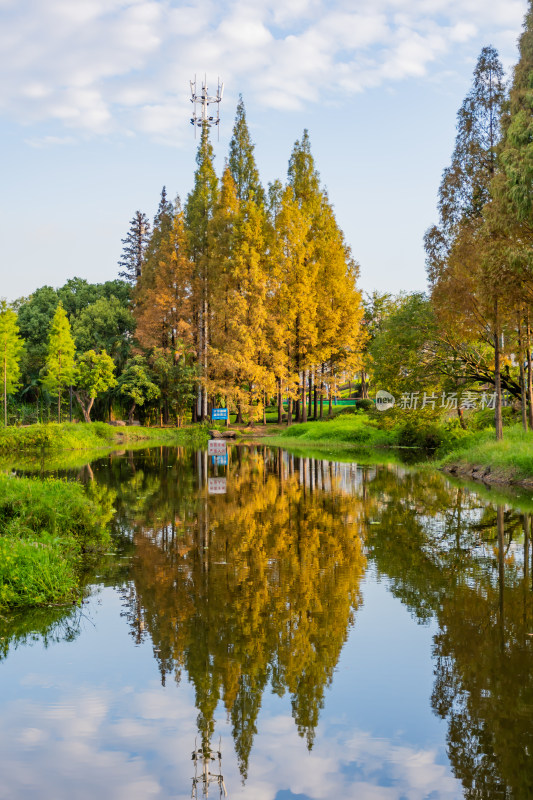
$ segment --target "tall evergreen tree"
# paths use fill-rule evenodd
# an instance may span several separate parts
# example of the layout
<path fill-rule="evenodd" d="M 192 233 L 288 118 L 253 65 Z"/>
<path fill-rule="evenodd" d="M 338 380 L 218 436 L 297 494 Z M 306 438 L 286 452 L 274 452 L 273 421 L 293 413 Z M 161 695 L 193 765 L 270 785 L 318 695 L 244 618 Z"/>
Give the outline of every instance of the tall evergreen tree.
<path fill-rule="evenodd" d="M 228 163 L 236 188 L 237 197 L 241 201 L 247 201 L 253 199 L 260 204 L 265 204 L 265 193 L 260 181 L 259 173 L 254 156 L 254 145 L 251 140 L 247 124 L 244 103 L 241 95 L 238 104 L 232 138 L 229 147 L 229 158 Z"/>
<path fill-rule="evenodd" d="M 533 429 L 533 367 L 531 347 L 531 330 L 530 315 L 526 300 L 533 296 L 533 0 L 530 0 L 519 45 L 520 58 L 515 68 L 508 101 L 505 105 L 502 120 L 503 135 L 499 153 L 499 168 L 492 183 L 493 200 L 486 216 L 486 226 L 491 246 L 492 256 L 490 265 L 492 282 L 497 282 L 500 288 L 505 280 L 509 306 L 514 308 L 520 366 L 520 376 L 523 425 L 527 430 L 527 405 L 529 409 L 529 426 Z M 524 357 L 527 364 L 527 389 L 524 367 Z"/>
<path fill-rule="evenodd" d="M 526 220 L 532 225 L 533 199 L 533 0 L 529 0 L 529 7 L 525 18 L 524 29 L 519 42 L 519 61 L 515 68 L 509 98 L 509 112 L 504 118 L 504 139 L 501 155 L 501 161 L 507 182 L 509 194 L 519 220 Z"/>
<path fill-rule="evenodd" d="M 495 356 L 494 380 L 496 393 L 495 422 L 497 437 L 502 435 L 500 366 L 500 351 L 502 328 L 501 288 L 494 279 L 494 242 L 487 238 L 484 222 L 484 214 L 491 199 L 491 189 L 497 167 L 497 150 L 500 139 L 500 122 L 504 97 L 503 70 L 494 47 L 484 47 L 475 68 L 473 84 L 458 113 L 457 136 L 451 164 L 444 172 L 439 192 L 439 207 L 440 225 L 430 229 L 425 236 L 428 274 L 432 288 L 432 300 L 449 340 L 454 335 L 458 342 L 469 336 L 486 338 L 488 329 Z"/>
<path fill-rule="evenodd" d="M 141 276 L 146 249 L 150 238 L 150 224 L 146 215 L 137 210 L 130 223 L 130 228 L 125 238 L 121 240 L 123 245 L 123 249 L 121 257 L 118 263 L 122 269 L 118 275 L 131 283 L 135 284 Z"/>
<path fill-rule="evenodd" d="M 19 363 L 23 347 L 23 343 L 19 335 L 19 330 L 16 313 L 6 305 L 4 300 L 0 304 L 0 347 L 2 394 L 4 409 L 4 425 L 7 426 L 7 396 L 17 389 L 19 385 L 20 371 Z"/>
<path fill-rule="evenodd" d="M 61 423 L 61 391 L 75 382 L 76 371 L 75 362 L 75 345 L 66 313 L 60 301 L 56 309 L 51 325 L 48 342 L 48 350 L 45 367 L 45 376 L 43 380 L 43 385 L 52 395 L 57 393 L 58 401 L 58 422 Z"/>
<path fill-rule="evenodd" d="M 198 364 L 202 382 L 200 389 L 200 418 L 207 418 L 207 383 L 209 375 L 208 355 L 211 332 L 210 323 L 212 288 L 212 277 L 210 269 L 208 227 L 217 201 L 218 183 L 213 163 L 214 157 L 212 146 L 209 139 L 209 128 L 206 123 L 202 129 L 201 138 L 196 158 L 197 168 L 195 172 L 193 188 L 186 201 L 185 214 L 189 244 L 189 251 L 193 267 L 192 287 L 193 305 L 193 320 L 195 331 L 195 341 Z"/>

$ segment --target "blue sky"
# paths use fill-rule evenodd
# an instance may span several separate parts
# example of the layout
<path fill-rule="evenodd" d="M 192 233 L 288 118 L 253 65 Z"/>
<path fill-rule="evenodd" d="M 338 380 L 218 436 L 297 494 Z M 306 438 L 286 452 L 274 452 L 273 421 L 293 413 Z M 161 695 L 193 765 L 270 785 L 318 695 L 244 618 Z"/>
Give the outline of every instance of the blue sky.
<path fill-rule="evenodd" d="M 317 165 L 361 271 L 360 286 L 365 290 L 391 291 L 425 289 L 423 232 L 435 219 L 436 196 L 442 170 L 448 164 L 454 141 L 456 112 L 470 86 L 472 72 L 482 45 L 495 45 L 509 73 L 518 56 L 516 46 L 527 4 L 525 0 L 265 0 L 215 2 L 205 0 L 0 0 L 0 145 L 3 163 L 1 183 L 3 243 L 0 297 L 17 298 L 46 283 L 57 287 L 76 275 L 98 282 L 116 277 L 122 239 L 137 208 L 153 217 L 163 183 L 171 196 L 186 196 L 192 185 L 196 144 L 190 123 L 189 79 L 205 74 L 213 88 L 219 75 L 225 84 L 220 141 L 214 141 L 218 172 L 224 166 L 239 93 L 243 94 L 263 182 L 284 178 L 293 142 L 308 128 Z"/>

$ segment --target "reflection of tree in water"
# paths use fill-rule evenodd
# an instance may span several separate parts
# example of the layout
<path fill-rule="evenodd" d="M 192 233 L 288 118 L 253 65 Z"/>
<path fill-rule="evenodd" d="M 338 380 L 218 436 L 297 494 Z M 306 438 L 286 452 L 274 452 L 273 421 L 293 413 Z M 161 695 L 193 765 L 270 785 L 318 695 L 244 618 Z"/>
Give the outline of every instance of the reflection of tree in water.
<path fill-rule="evenodd" d="M 501 797 L 523 800 L 533 797 L 533 649 L 533 601 L 531 575 L 530 516 L 486 505 L 475 494 L 463 488 L 449 487 L 441 477 L 411 473 L 398 480 L 381 471 L 369 490 L 379 497 L 378 525 L 369 527 L 368 546 L 380 570 L 390 578 L 392 590 L 423 621 L 435 616 L 440 628 L 434 640 L 435 684 L 431 702 L 436 713 L 448 721 L 448 752 L 456 777 L 461 780 L 468 800 L 488 800 Z"/>
<path fill-rule="evenodd" d="M 215 710 L 221 699 L 231 720 L 235 749 L 245 778 L 263 692 L 269 683 L 278 695 L 290 692 L 294 720 L 311 749 L 325 690 L 330 681 L 359 600 L 359 582 L 365 563 L 358 527 L 359 504 L 350 495 L 324 489 L 334 478 L 329 465 L 306 459 L 287 458 L 263 448 L 248 454 L 237 449 L 229 470 L 227 495 L 212 497 L 206 493 L 207 454 L 194 454 L 188 464 L 189 473 L 195 475 L 196 492 L 183 491 L 173 469 L 161 474 L 162 505 L 151 498 L 147 507 L 156 509 L 160 519 L 137 517 L 135 529 L 136 554 L 131 583 L 124 595 L 135 637 L 148 630 L 157 652 L 163 683 L 171 672 L 179 681 L 183 668 L 195 687 L 199 729 L 205 749 L 213 732 Z"/>
<path fill-rule="evenodd" d="M 39 642 L 46 648 L 58 642 L 65 641 L 74 641 L 81 631 L 81 622 L 83 618 L 83 612 L 78 608 L 61 606 L 54 608 L 37 608 L 28 610 L 9 612 L 4 611 L 0 616 L 0 661 L 7 658 L 8 654 L 19 647 Z"/>

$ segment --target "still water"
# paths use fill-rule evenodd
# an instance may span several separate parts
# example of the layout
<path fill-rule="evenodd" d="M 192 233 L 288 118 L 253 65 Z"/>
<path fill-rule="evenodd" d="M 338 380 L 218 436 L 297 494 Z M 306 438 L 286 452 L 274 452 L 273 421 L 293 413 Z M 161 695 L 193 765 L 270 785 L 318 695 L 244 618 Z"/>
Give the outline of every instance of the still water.
<path fill-rule="evenodd" d="M 364 465 L 297 456 L 263 447 L 231 447 L 225 456 L 170 447 L 117 453 L 64 473 L 87 483 L 115 508 L 114 547 L 89 579 L 87 599 L 81 608 L 44 610 L 0 617 L 0 798 L 4 800 L 133 800 L 220 797 L 272 800 L 437 800 L 533 797 L 533 605 L 529 510 L 533 511 L 531 497 L 506 498 L 448 482 L 441 474 L 393 465 Z"/>

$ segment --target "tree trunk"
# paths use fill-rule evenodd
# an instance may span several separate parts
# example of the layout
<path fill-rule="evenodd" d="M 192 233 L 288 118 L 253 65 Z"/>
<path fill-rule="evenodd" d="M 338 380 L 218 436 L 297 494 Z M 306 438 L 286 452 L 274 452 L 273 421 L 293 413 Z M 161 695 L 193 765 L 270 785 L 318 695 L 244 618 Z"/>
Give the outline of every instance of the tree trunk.
<path fill-rule="evenodd" d="M 529 314 L 529 308 L 526 313 L 526 347 L 527 369 L 527 389 L 528 411 L 528 420 L 530 429 L 533 429 L 533 377 L 531 343 L 531 332 Z"/>
<path fill-rule="evenodd" d="M 500 441 L 503 437 L 502 406 L 501 379 L 500 329 L 498 299 L 494 300 L 494 336 L 495 358 L 495 425 L 496 439 Z"/>
<path fill-rule="evenodd" d="M 249 397 L 250 395 L 249 403 L 250 413 L 249 411 L 248 427 L 254 427 L 255 423 L 253 405 L 253 384 L 250 384 L 249 391 Z"/>
<path fill-rule="evenodd" d="M 7 428 L 7 338 L 6 340 L 4 356 L 3 373 L 4 373 L 3 378 L 4 385 L 3 386 L 4 413 L 4 424 Z"/>
<path fill-rule="evenodd" d="M 316 380 L 314 385 L 313 406 L 313 418 L 316 422 L 317 419 L 318 409 L 318 392 L 316 382 Z"/>
<path fill-rule="evenodd" d="M 309 370 L 308 397 L 308 420 L 312 415 L 312 400 L 313 380 L 313 374 L 311 370 Z"/>
<path fill-rule="evenodd" d="M 283 405 L 281 385 L 281 378 L 277 378 L 277 383 L 278 388 L 277 395 L 278 417 L 278 424 L 282 424 L 283 414 Z"/>
<path fill-rule="evenodd" d="M 236 424 L 243 424 L 242 407 L 242 402 L 243 401 L 239 400 L 237 410 Z"/>
<path fill-rule="evenodd" d="M 521 409 L 522 423 L 524 431 L 527 431 L 528 427 L 527 418 L 527 403 L 525 378 L 524 361 L 524 352 L 522 332 L 522 325 L 521 312 L 518 313 L 518 324 L 517 328 L 518 332 L 518 346 L 519 354 L 520 376 L 521 404 Z"/>
<path fill-rule="evenodd" d="M 136 407 L 136 403 L 134 402 L 131 407 L 129 413 L 128 417 L 128 421 L 129 425 L 133 425 L 134 418 L 134 414 Z"/>
<path fill-rule="evenodd" d="M 61 351 L 59 351 L 58 356 L 59 367 L 58 388 L 58 423 L 61 424 Z"/>
<path fill-rule="evenodd" d="M 322 362 L 321 367 L 321 373 L 320 396 L 320 419 L 323 420 L 323 412 L 324 390 L 324 365 Z"/>
<path fill-rule="evenodd" d="M 207 274 L 204 279 L 204 285 L 203 318 L 203 370 L 204 384 L 202 398 L 202 419 L 205 420 L 208 418 L 207 402 L 207 387 L 206 383 L 208 374 L 208 349 L 209 331 L 208 327 L 209 323 L 208 317 L 209 313 L 207 294 Z"/>
<path fill-rule="evenodd" d="M 302 423 L 306 423 L 307 419 L 307 409 L 306 386 L 307 372 L 308 371 L 304 370 L 302 376 L 301 409 Z"/>
<path fill-rule="evenodd" d="M 83 400 L 78 391 L 75 390 L 74 393 L 77 400 L 80 406 L 86 423 L 91 423 L 90 415 L 94 402 L 94 398 L 89 398 L 84 404 Z"/>
<path fill-rule="evenodd" d="M 368 399 L 368 385 L 366 379 L 366 374 L 364 370 L 362 370 L 361 373 L 361 395 L 362 399 Z"/>
<path fill-rule="evenodd" d="M 288 401 L 287 425 L 289 427 L 292 423 L 292 406 L 293 402 L 292 397 L 289 396 Z"/>

